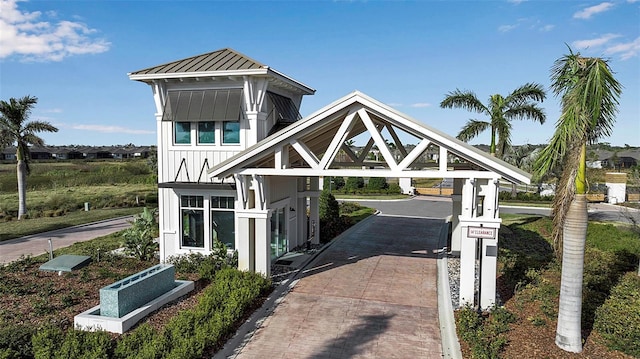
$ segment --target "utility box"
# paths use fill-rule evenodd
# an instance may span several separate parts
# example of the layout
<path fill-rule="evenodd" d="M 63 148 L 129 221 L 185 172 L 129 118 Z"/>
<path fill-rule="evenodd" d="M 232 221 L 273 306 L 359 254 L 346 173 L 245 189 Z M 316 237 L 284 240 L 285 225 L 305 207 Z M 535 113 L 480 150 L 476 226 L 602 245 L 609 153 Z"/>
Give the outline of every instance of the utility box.
<path fill-rule="evenodd" d="M 606 185 L 608 189 L 608 202 L 611 204 L 623 203 L 626 199 L 626 180 L 627 174 L 625 173 L 611 172 L 606 174 Z"/>

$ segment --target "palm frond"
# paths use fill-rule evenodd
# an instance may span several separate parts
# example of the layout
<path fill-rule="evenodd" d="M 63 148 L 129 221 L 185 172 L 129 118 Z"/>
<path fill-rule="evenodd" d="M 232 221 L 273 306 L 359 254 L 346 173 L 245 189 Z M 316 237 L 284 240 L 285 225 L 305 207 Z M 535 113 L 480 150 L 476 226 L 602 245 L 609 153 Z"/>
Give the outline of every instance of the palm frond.
<path fill-rule="evenodd" d="M 466 142 L 476 137 L 482 132 L 491 127 L 491 123 L 483 121 L 476 120 L 470 119 L 463 127 L 457 136 L 459 140 Z"/>
<path fill-rule="evenodd" d="M 460 108 L 479 113 L 484 113 L 489 114 L 490 112 L 488 108 L 478 100 L 476 96 L 473 92 L 469 91 L 461 91 L 457 89 L 447 94 L 445 98 L 440 104 L 440 108 Z"/>
<path fill-rule="evenodd" d="M 543 102 L 546 97 L 546 94 L 544 88 L 541 84 L 533 83 L 528 83 L 516 89 L 510 94 L 506 97 L 506 103 L 512 106 L 519 106 L 517 105 L 531 101 Z"/>

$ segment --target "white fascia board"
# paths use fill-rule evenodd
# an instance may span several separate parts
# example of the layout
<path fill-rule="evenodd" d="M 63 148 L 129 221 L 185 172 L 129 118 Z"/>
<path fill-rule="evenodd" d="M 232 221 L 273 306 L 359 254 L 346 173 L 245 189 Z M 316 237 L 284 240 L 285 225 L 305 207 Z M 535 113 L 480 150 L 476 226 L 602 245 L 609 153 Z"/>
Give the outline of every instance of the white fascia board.
<path fill-rule="evenodd" d="M 282 81 L 302 90 L 303 93 L 307 95 L 311 95 L 315 94 L 316 90 L 310 87 L 305 84 L 294 79 L 270 67 L 265 67 L 268 71 L 273 77 L 277 78 Z"/>
<path fill-rule="evenodd" d="M 149 74 L 136 74 L 128 73 L 130 80 L 139 81 L 159 80 L 166 79 L 195 78 L 213 77 L 236 76 L 261 75 L 268 75 L 270 69 L 264 68 L 258 69 L 241 70 L 221 71 L 190 72 L 167 73 Z"/>
<path fill-rule="evenodd" d="M 319 177 L 323 176 L 342 177 L 366 177 L 411 178 L 462 178 L 491 179 L 500 180 L 500 175 L 496 173 L 488 171 L 456 170 L 458 171 L 429 171 L 411 170 L 403 171 L 367 169 L 330 169 L 328 170 L 305 168 L 275 169 L 271 168 L 248 168 L 239 170 L 237 173 L 241 175 L 285 176 L 300 176 Z"/>

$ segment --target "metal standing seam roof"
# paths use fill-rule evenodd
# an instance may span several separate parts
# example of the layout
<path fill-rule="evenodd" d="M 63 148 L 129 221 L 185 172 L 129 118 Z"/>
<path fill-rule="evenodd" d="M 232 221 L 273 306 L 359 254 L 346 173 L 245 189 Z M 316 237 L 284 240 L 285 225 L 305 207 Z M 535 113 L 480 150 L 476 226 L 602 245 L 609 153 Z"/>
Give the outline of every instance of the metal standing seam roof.
<path fill-rule="evenodd" d="M 316 90 L 274 69 L 230 48 L 226 48 L 172 62 L 128 73 L 129 79 L 145 82 L 160 79 L 179 78 L 183 78 L 203 76 L 216 76 L 217 74 L 229 76 L 244 75 L 268 75 L 294 87 L 304 94 L 314 94 Z"/>
<path fill-rule="evenodd" d="M 159 65 L 133 72 L 129 75 L 158 74 L 183 73 L 222 71 L 228 71 L 245 70 L 267 68 L 267 66 L 233 50 L 228 48 L 224 48 L 216 51 L 195 56 Z"/>

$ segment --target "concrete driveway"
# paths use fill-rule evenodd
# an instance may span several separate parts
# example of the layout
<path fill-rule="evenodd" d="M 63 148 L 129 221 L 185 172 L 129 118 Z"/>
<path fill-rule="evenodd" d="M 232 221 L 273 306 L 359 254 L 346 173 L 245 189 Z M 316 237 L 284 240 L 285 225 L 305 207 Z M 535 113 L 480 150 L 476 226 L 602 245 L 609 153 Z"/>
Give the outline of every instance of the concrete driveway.
<path fill-rule="evenodd" d="M 436 285 L 437 272 L 435 251 L 441 219 L 412 218 L 379 215 L 371 218 L 340 238 L 306 267 L 301 278 L 235 357 L 240 359 L 269 358 L 332 358 L 442 358 L 442 353 L 438 317 Z"/>

